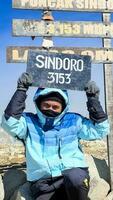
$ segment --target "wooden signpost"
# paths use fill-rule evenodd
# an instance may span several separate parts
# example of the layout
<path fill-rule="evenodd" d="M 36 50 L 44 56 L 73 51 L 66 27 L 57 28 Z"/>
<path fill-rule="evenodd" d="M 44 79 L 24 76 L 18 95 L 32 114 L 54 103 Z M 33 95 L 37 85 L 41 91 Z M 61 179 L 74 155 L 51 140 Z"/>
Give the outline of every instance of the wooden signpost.
<path fill-rule="evenodd" d="M 112 0 L 13 0 L 13 8 L 24 9 L 44 9 L 49 10 L 47 9 L 54 10 L 60 10 L 77 11 L 84 11 L 93 12 L 91 11 L 98 12 L 113 12 L 113 4 Z"/>
<path fill-rule="evenodd" d="M 103 23 L 95 22 L 69 22 L 51 21 L 46 21 L 30 20 L 18 19 L 14 19 L 13 22 L 13 35 L 16 36 L 49 36 L 76 37 L 112 37 L 113 39 L 113 23 L 111 23 L 107 25 Z"/>
<path fill-rule="evenodd" d="M 113 63 L 113 48 L 73 48 L 65 47 L 67 48 L 62 47 L 58 48 L 53 47 L 48 50 L 47 51 L 55 53 L 70 54 L 87 55 L 91 56 L 92 62 L 95 63 Z M 41 47 L 23 46 L 20 47 L 14 46 L 11 47 L 11 46 L 7 48 L 7 62 L 10 63 L 25 63 L 27 62 L 28 52 L 30 50 L 34 50 L 43 51 L 45 50 Z"/>
<path fill-rule="evenodd" d="M 111 39 L 113 36 L 113 24 L 110 20 L 110 13 L 113 12 L 113 0 L 13 0 L 13 8 L 22 9 L 32 9 L 53 10 L 72 11 L 76 11 L 83 12 L 81 11 L 96 12 L 104 12 L 103 17 L 103 22 L 76 22 L 72 21 L 72 22 L 51 21 L 43 20 L 39 21 L 35 20 L 13 19 L 13 36 L 36 36 L 41 37 L 39 36 L 48 37 L 54 36 L 61 37 L 83 37 L 85 38 L 90 37 L 95 38 L 93 37 L 103 38 L 103 48 L 94 48 L 90 47 L 86 48 L 54 48 L 46 50 L 40 47 L 9 47 L 7 50 L 7 61 L 10 62 L 22 63 L 27 62 L 28 51 L 29 49 L 36 50 L 40 50 L 40 53 L 42 53 L 42 49 L 46 57 L 47 53 L 52 56 L 54 52 L 57 56 L 61 56 L 60 60 L 68 58 L 70 60 L 74 55 L 75 54 L 79 54 L 79 56 L 83 56 L 87 55 L 91 56 L 93 63 L 104 63 L 105 90 L 105 94 L 106 108 L 108 115 L 111 129 L 108 138 L 108 153 L 110 172 L 110 180 L 111 190 L 113 190 L 113 91 L 112 72 L 112 68 L 113 58 L 113 50 L 110 45 Z M 60 72 L 64 74 L 60 80 L 60 81 L 65 80 L 64 72 Z M 43 66 L 43 62 L 38 60 L 39 61 Z M 50 76 L 54 77 L 53 75 Z"/>
<path fill-rule="evenodd" d="M 27 72 L 31 74 L 32 74 L 33 80 L 33 84 L 31 85 L 38 87 L 53 87 L 63 89 L 80 90 L 84 90 L 84 85 L 90 81 L 91 77 L 91 57 L 89 56 L 81 56 L 73 54 L 63 54 L 46 52 L 36 51 L 31 50 L 28 54 Z"/>
<path fill-rule="evenodd" d="M 113 77 L 112 68 L 112 64 L 107 64 L 107 63 L 103 65 L 104 71 L 105 88 L 105 102 L 106 110 L 108 114 L 110 125 L 110 133 L 108 137 L 107 138 L 107 142 L 108 158 L 110 173 L 110 180 L 111 190 L 113 190 Z M 102 19 L 105 24 L 106 22 L 106 25 L 110 23 L 111 19 L 111 17 L 110 13 L 103 13 Z M 109 39 L 103 39 L 103 47 L 110 48 L 111 46 L 111 39 L 107 38 Z"/>

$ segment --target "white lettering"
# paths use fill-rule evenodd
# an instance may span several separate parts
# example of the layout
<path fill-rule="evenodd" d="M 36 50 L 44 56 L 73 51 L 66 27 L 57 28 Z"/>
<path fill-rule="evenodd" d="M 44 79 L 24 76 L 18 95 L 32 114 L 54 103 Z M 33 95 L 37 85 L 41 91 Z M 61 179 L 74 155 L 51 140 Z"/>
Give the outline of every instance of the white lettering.
<path fill-rule="evenodd" d="M 85 8 L 84 7 L 84 3 L 83 0 L 76 0 L 76 8 L 81 9 Z"/>
<path fill-rule="evenodd" d="M 26 49 L 22 55 L 21 55 L 19 51 L 17 50 L 12 50 L 12 60 L 16 61 L 17 60 L 23 62 L 21 61 L 26 61 L 27 62 L 28 49 L 27 51 Z"/>
<path fill-rule="evenodd" d="M 48 7 L 54 8 L 55 6 L 56 8 L 56 0 L 48 0 Z"/>
<path fill-rule="evenodd" d="M 48 81 L 49 83 L 53 83 L 55 80 L 54 73 L 52 72 L 48 72 Z"/>
<path fill-rule="evenodd" d="M 80 29 L 81 31 L 80 26 L 80 24 L 74 24 L 72 27 L 73 31 L 72 29 L 74 35 L 75 33 L 76 35 L 80 34 Z"/>
<path fill-rule="evenodd" d="M 28 0 L 25 0 L 21 1 L 21 3 L 22 7 L 26 5 L 27 2 L 28 4 Z"/>
<path fill-rule="evenodd" d="M 47 79 L 48 83 L 65 84 L 63 83 L 67 84 L 70 84 L 71 82 L 71 74 L 58 73 L 54 72 L 56 73 L 52 72 L 48 72 L 48 81 Z"/>
<path fill-rule="evenodd" d="M 105 0 L 101 1 L 98 1 L 98 8 L 107 9 L 107 5 L 106 7 L 107 1 Z"/>
<path fill-rule="evenodd" d="M 74 1 L 72 0 L 67 0 L 69 1 L 65 0 L 65 8 L 73 8 L 74 7 L 73 3 L 74 5 Z"/>
<path fill-rule="evenodd" d="M 34 64 L 39 68 L 43 68 L 44 66 L 44 61 L 43 63 L 44 57 L 43 55 L 39 55 L 37 56 L 36 57 L 36 61 L 39 63 Z M 40 60 L 41 59 L 43 60 Z M 46 65 L 45 64 L 45 66 L 46 66 Z"/>
<path fill-rule="evenodd" d="M 63 61 L 64 70 L 69 70 L 70 68 L 70 62 L 69 58 L 65 58 Z"/>
<path fill-rule="evenodd" d="M 97 9 L 98 8 L 97 4 L 97 0 L 90 0 L 89 3 L 89 8 L 92 9 Z"/>
<path fill-rule="evenodd" d="M 84 4 L 84 8 L 87 9 L 89 9 L 89 0 L 85 0 Z"/>
<path fill-rule="evenodd" d="M 56 70 L 60 70 L 62 67 L 62 59 L 58 57 L 56 57 Z"/>
<path fill-rule="evenodd" d="M 65 82 L 66 84 L 70 84 L 71 82 L 71 74 L 65 74 L 66 78 Z"/>
<path fill-rule="evenodd" d="M 83 33 L 86 34 L 94 34 L 93 27 L 93 25 L 91 24 L 83 24 Z"/>
<path fill-rule="evenodd" d="M 101 1 L 97 0 L 75 0 L 74 7 L 75 7 L 79 9 L 86 9 L 87 11 L 87 9 L 91 10 L 100 9 L 106 9 L 106 4 L 107 2 L 108 6 L 110 6 L 110 1 L 111 1 L 112 6 L 113 8 L 113 4 L 112 1 L 113 0 L 109 0 L 106 2 L 107 1 L 105 0 L 99 0 Z"/>
<path fill-rule="evenodd" d="M 40 55 L 36 56 L 36 61 L 37 61 L 35 65 L 37 66 L 35 67 L 49 69 L 59 70 L 64 69 L 66 71 L 70 70 L 71 71 L 83 71 L 83 67 L 84 63 L 82 59 L 77 59 L 79 60 L 74 59 L 70 58 L 72 59 L 65 57 L 67 58 L 62 59 L 59 57 L 52 57 L 48 56 L 50 57 L 46 56 L 44 57 L 43 55 Z"/>
<path fill-rule="evenodd" d="M 55 8 L 59 9 L 64 8 L 69 9 L 70 8 L 74 8 L 74 7 L 73 3 L 74 5 L 74 0 L 67 0 L 69 1 L 65 0 L 48 0 L 48 4 L 47 2 L 48 6 L 49 7 L 51 8 Z"/>
<path fill-rule="evenodd" d="M 77 71 L 81 72 L 81 70 L 82 72 L 84 68 L 84 64 L 83 60 L 79 59 L 81 60 L 78 60 L 77 65 Z"/>
<path fill-rule="evenodd" d="M 113 8 L 113 0 L 109 0 L 105 2 L 107 3 L 107 9 L 112 10 Z"/>
<path fill-rule="evenodd" d="M 47 56 L 48 62 L 48 68 L 49 70 L 52 66 L 53 69 L 55 69 L 55 56 L 54 58 L 48 57 Z"/>
<path fill-rule="evenodd" d="M 59 8 L 65 7 L 65 4 L 64 0 L 57 0 L 57 4 L 56 7 Z"/>
<path fill-rule="evenodd" d="M 22 0 L 21 3 L 22 8 L 23 7 L 27 7 L 28 6 L 33 8 L 34 6 L 34 8 L 37 7 L 47 7 L 47 1 L 45 0 L 41 1 L 43 0 L 29 0 L 31 1 L 27 0 Z"/>
<path fill-rule="evenodd" d="M 97 51 L 96 52 L 96 59 L 99 60 L 108 61 L 113 59 L 113 52 L 111 51 L 107 51 L 99 50 Z"/>
<path fill-rule="evenodd" d="M 56 73 L 57 74 L 56 78 L 57 76 L 57 83 L 64 84 L 65 82 L 65 77 L 64 73 L 58 73 L 60 74 Z"/>
<path fill-rule="evenodd" d="M 75 72 L 77 69 L 76 70 L 77 60 L 73 59 L 71 59 L 71 72 L 74 68 Z"/>
<path fill-rule="evenodd" d="M 88 34 L 89 36 L 89 34 L 94 35 L 106 35 L 106 28 L 108 28 L 104 25 L 99 23 L 100 24 L 83 24 L 83 32 L 84 34 Z"/>
<path fill-rule="evenodd" d="M 40 7 L 47 7 L 47 1 L 45 0 L 41 1 L 43 0 L 37 0 L 40 2 L 37 2 L 39 8 Z M 34 0 L 35 2 L 37 1 L 35 0 Z"/>
<path fill-rule="evenodd" d="M 46 8 L 48 7 L 50 8 L 63 9 L 61 8 L 72 9 L 74 8 L 87 10 L 87 9 L 91 10 L 92 8 L 92 10 L 99 9 L 106 9 L 106 8 L 111 10 L 112 8 L 113 10 L 113 1 L 111 0 L 106 0 L 108 1 L 104 0 L 21 0 L 21 5 L 22 7 L 26 7 L 37 8 L 35 7 L 44 8 L 42 7 Z"/>

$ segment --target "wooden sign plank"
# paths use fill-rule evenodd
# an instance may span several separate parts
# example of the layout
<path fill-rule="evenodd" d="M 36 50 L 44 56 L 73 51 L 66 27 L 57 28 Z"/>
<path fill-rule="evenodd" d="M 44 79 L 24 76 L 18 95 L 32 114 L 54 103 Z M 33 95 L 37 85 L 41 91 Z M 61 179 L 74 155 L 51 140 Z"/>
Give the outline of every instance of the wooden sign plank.
<path fill-rule="evenodd" d="M 84 85 L 86 85 L 91 78 L 91 57 L 89 56 L 71 54 L 67 54 L 55 53 L 44 51 L 30 50 L 28 53 L 27 68 L 27 72 L 31 74 L 33 78 L 33 81 L 32 86 L 39 87 L 51 87 L 63 89 L 80 90 L 84 90 Z"/>
<path fill-rule="evenodd" d="M 99 38 L 104 37 L 104 38 L 109 37 L 113 38 L 113 23 L 107 25 L 103 23 L 91 22 L 72 22 L 48 21 L 27 20 L 21 19 L 14 19 L 13 22 L 13 35 L 16 36 L 50 36 L 69 37 L 101 37 Z"/>
<path fill-rule="evenodd" d="M 62 48 L 64 47 L 58 48 L 54 48 L 54 47 L 48 50 L 49 52 L 62 53 L 74 54 L 83 55 L 87 55 L 91 56 L 93 64 L 94 63 L 113 63 L 113 48 L 108 48 L 110 49 L 104 48 L 68 48 Z M 44 51 L 45 50 L 41 47 L 25 46 L 21 47 L 13 46 L 11 48 L 11 46 L 7 48 L 7 62 L 10 63 L 25 63 L 27 62 L 28 50 L 32 49 L 33 50 L 40 50 Z"/>
<path fill-rule="evenodd" d="M 48 10 L 46 9 L 55 10 L 59 10 L 76 11 L 83 11 L 104 12 L 102 11 L 108 12 L 112 12 L 113 10 L 113 5 L 112 0 L 13 0 L 13 8 L 24 9 L 43 9 Z"/>

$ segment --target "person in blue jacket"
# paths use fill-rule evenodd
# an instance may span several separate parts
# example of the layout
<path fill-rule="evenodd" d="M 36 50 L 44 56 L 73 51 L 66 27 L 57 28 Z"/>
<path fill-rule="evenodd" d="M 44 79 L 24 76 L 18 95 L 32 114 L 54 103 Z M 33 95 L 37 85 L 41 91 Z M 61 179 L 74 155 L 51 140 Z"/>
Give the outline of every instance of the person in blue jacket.
<path fill-rule="evenodd" d="M 76 113 L 72 113 L 68 112 L 68 107 L 69 103 L 67 91 L 54 88 L 38 88 L 34 97 L 34 101 L 36 108 L 36 114 L 23 112 L 25 108 L 26 93 L 28 89 L 32 84 L 32 79 L 29 73 L 23 73 L 18 81 L 17 89 L 5 110 L 2 121 L 2 127 L 13 136 L 24 140 L 26 148 L 27 179 L 30 183 L 30 187 L 33 199 L 40 200 L 57 200 L 62 198 L 66 200 L 88 200 L 89 183 L 90 177 L 89 178 L 88 167 L 80 143 L 80 139 L 87 140 L 92 140 L 101 139 L 107 135 L 109 131 L 109 125 L 107 115 L 103 110 L 99 101 L 99 89 L 93 81 L 90 81 L 85 87 L 85 91 L 88 99 L 87 104 L 90 120 Z"/>

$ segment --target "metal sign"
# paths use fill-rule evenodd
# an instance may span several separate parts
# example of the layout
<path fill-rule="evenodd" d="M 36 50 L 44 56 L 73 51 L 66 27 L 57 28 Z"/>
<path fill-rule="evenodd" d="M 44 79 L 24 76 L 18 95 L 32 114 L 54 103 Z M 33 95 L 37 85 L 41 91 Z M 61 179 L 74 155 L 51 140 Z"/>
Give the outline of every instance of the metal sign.
<path fill-rule="evenodd" d="M 13 8 L 26 9 L 41 9 L 60 10 L 77 11 L 88 11 L 101 12 L 99 11 L 112 12 L 113 10 L 113 1 L 111 0 L 13 0 Z"/>
<path fill-rule="evenodd" d="M 74 54 L 83 55 L 87 55 L 91 56 L 91 58 L 93 63 L 113 63 L 113 48 L 108 49 L 106 48 L 68 48 L 70 47 L 66 48 L 60 47 L 62 48 L 55 48 L 55 47 L 48 50 L 50 52 L 57 53 Z M 7 62 L 10 63 L 25 63 L 27 62 L 28 50 L 34 50 L 43 51 L 45 50 L 41 47 L 34 47 L 30 46 L 18 47 L 11 46 L 7 48 Z"/>
<path fill-rule="evenodd" d="M 13 35 L 16 36 L 51 36 L 70 37 L 111 37 L 112 39 L 113 35 L 113 23 L 111 23 L 106 26 L 106 24 L 97 22 L 72 22 L 48 21 L 27 20 L 21 19 L 14 19 L 13 22 Z"/>
<path fill-rule="evenodd" d="M 84 56 L 69 54 L 63 54 L 44 52 L 30 50 L 28 54 L 27 71 L 27 72 L 32 74 L 33 78 L 33 86 L 40 87 L 53 87 L 63 89 L 80 90 L 84 90 L 84 86 L 91 78 L 91 57 L 89 56 Z"/>

